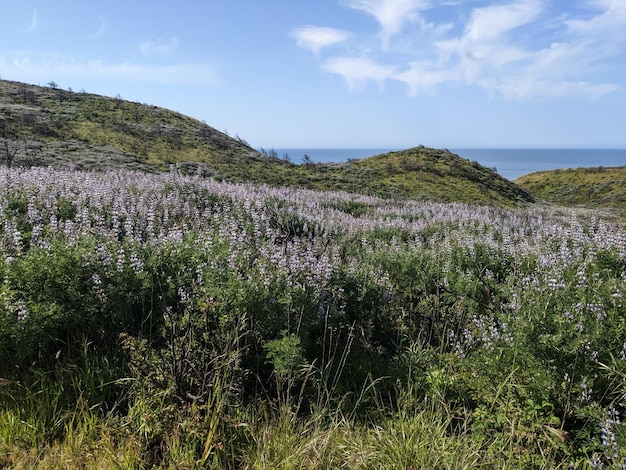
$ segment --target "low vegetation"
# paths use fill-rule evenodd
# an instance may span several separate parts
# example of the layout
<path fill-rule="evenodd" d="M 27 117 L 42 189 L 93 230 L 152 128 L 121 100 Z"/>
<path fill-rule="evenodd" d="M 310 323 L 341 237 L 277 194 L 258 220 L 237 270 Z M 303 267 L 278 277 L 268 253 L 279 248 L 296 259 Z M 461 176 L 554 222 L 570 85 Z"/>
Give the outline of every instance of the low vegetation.
<path fill-rule="evenodd" d="M 439 201 L 455 201 L 471 203 L 513 206 L 523 203 L 534 202 L 534 198 L 529 193 L 502 177 L 494 170 L 459 157 L 446 149 L 440 150 L 421 147 L 380 155 L 352 163 L 368 176 L 362 179 L 367 182 L 366 188 L 375 188 L 374 194 L 404 197 L 414 197 L 426 196 Z"/>
<path fill-rule="evenodd" d="M 532 206 L 508 208 L 269 186 L 227 183 L 173 171 L 154 174 L 127 171 L 77 172 L 65 169 L 1 167 L 0 180 L 0 466 L 18 468 L 287 468 L 621 468 L 626 462 L 626 427 L 621 421 L 626 405 L 626 299 L 626 232 L 589 212 Z"/>
<path fill-rule="evenodd" d="M 626 219 L 626 166 L 619 167 L 604 167 L 564 169 L 532 173 L 519 178 L 514 182 L 540 199 L 561 205 L 574 205 L 594 208 L 615 209 Z"/>
<path fill-rule="evenodd" d="M 340 190 L 383 197 L 417 198 L 511 206 L 534 201 L 531 196 L 492 170 L 443 150 L 419 147 L 363 160 L 337 164 L 293 163 L 271 151 L 262 153 L 252 149 L 241 137 L 233 138 L 195 119 L 158 107 L 80 92 L 62 90 L 54 83 L 41 87 L 0 80 L 0 156 L 6 165 L 67 167 L 86 170 L 125 169 L 151 172 L 168 171 L 172 165 L 183 173 L 214 178 L 219 181 L 238 183 L 248 182 L 322 190 Z"/>

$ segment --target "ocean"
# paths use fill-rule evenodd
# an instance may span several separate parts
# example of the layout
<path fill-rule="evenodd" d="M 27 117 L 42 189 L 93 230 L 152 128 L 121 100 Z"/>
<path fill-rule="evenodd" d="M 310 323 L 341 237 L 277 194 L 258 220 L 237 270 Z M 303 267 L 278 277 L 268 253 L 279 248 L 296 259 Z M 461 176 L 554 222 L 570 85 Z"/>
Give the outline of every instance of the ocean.
<path fill-rule="evenodd" d="M 514 180 L 522 175 L 534 172 L 555 169 L 602 166 L 606 167 L 626 165 L 626 149 L 492 149 L 464 148 L 450 148 L 449 150 L 463 158 L 477 162 L 484 166 L 495 169 L 502 176 L 510 180 Z M 340 162 L 345 162 L 349 159 L 360 159 L 402 149 L 372 148 L 349 148 L 333 149 L 323 148 L 319 149 L 311 148 L 274 149 L 282 158 L 286 153 L 294 163 L 301 163 L 304 155 L 308 155 L 312 161 L 317 163 Z"/>

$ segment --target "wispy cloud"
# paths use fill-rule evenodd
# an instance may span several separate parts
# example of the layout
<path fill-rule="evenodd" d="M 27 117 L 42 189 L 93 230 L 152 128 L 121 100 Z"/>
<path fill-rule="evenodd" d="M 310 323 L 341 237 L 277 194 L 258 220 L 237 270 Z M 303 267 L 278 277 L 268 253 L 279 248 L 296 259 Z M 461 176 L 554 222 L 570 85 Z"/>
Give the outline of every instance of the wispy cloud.
<path fill-rule="evenodd" d="M 349 35 L 347 32 L 338 29 L 326 27 L 307 26 L 293 30 L 292 35 L 296 40 L 299 47 L 307 48 L 314 52 L 317 55 L 322 48 L 328 47 L 342 42 L 348 39 Z"/>
<path fill-rule="evenodd" d="M 22 53 L 8 57 L 0 56 L 0 64 L 1 68 L 7 76 L 15 76 L 21 80 L 38 82 L 43 77 L 48 77 L 57 81 L 67 80 L 75 83 L 80 80 L 99 79 L 166 84 L 170 85 L 217 86 L 221 81 L 214 67 L 201 63 L 160 65 L 140 63 L 129 63 L 123 62 L 113 63 L 100 60 L 80 61 L 64 56 Z"/>
<path fill-rule="evenodd" d="M 429 62 L 419 62 L 417 61 L 410 64 L 408 69 L 388 76 L 387 78 L 399 81 L 405 83 L 408 89 L 409 95 L 414 96 L 423 93 L 431 92 L 437 85 L 448 82 L 455 82 L 459 73 L 458 69 L 452 68 L 449 69 L 433 67 Z"/>
<path fill-rule="evenodd" d="M 376 82 L 382 88 L 386 80 L 395 74 L 395 67 L 393 66 L 379 64 L 371 60 L 363 58 L 341 57 L 337 57 L 326 62 L 323 66 L 325 70 L 339 75 L 343 77 L 351 90 L 361 90 L 371 81 Z"/>
<path fill-rule="evenodd" d="M 609 70 L 622 60 L 626 45 L 626 2 L 622 0 L 587 0 L 576 9 L 552 10 L 553 4 L 546 0 L 510 0 L 505 3 L 492 0 L 476 0 L 476 6 L 470 11 L 454 7 L 454 2 L 447 2 L 446 15 L 439 15 L 443 3 L 426 0 L 342 0 L 351 8 L 369 13 L 377 19 L 383 40 L 378 50 L 369 50 L 357 56 L 350 55 L 349 51 L 364 50 L 358 43 L 372 45 L 365 37 L 360 37 L 355 33 L 342 41 L 347 43 L 343 54 L 326 56 L 321 64 L 323 70 L 341 76 L 352 90 L 362 90 L 372 81 L 382 88 L 387 80 L 404 83 L 410 95 L 429 93 L 443 86 L 475 86 L 484 89 L 489 96 L 512 100 L 531 100 L 572 96 L 582 99 L 596 99 L 620 88 L 609 78 L 603 78 L 601 70 Z"/>
<path fill-rule="evenodd" d="M 542 2 L 538 0 L 523 0 L 507 4 L 488 6 L 474 9 L 468 22 L 465 29 L 464 39 L 477 42 L 499 40 L 512 30 L 525 25 L 537 19 L 543 10 Z"/>
<path fill-rule="evenodd" d="M 91 39 L 96 39 L 100 38 L 105 35 L 108 29 L 108 26 L 104 18 L 100 16 L 101 17 L 98 17 L 99 22 L 99 26 L 97 30 L 96 30 L 88 37 Z"/>
<path fill-rule="evenodd" d="M 563 81 L 537 80 L 531 81 L 511 76 L 506 80 L 498 84 L 497 88 L 503 97 L 509 100 L 528 100 L 539 99 L 548 96 L 554 98 L 568 96 L 575 96 L 586 99 L 595 100 L 602 96 L 615 91 L 619 88 L 616 84 L 606 83 L 594 83 L 583 81 L 574 82 L 572 81 Z"/>
<path fill-rule="evenodd" d="M 417 12 L 428 8 L 431 4 L 431 0 L 348 0 L 348 6 L 352 8 L 363 11 L 375 17 L 381 28 L 381 35 L 384 49 L 388 47 L 390 37 L 399 33 L 407 23 L 417 19 Z"/>
<path fill-rule="evenodd" d="M 38 13 L 36 9 L 33 12 L 31 19 L 30 25 L 23 31 L 25 32 L 30 32 L 36 30 L 38 26 Z"/>
<path fill-rule="evenodd" d="M 166 54 L 175 51 L 178 47 L 179 43 L 179 39 L 175 37 L 171 37 L 166 39 L 160 38 L 153 40 L 147 40 L 140 43 L 139 48 L 142 54 L 149 55 L 157 55 Z"/>
<path fill-rule="evenodd" d="M 600 13 L 588 20 L 580 19 L 573 19 L 566 21 L 570 28 L 576 33 L 593 34 L 600 34 L 604 35 L 608 32 L 622 38 L 626 37 L 626 4 L 623 0 L 589 0 L 588 4 L 592 7 L 596 8 Z"/>
<path fill-rule="evenodd" d="M 516 41 L 511 40 L 512 33 L 517 29 L 530 24 L 538 18 L 543 11 L 541 2 L 537 0 L 521 0 L 510 4 L 489 6 L 474 9 L 464 29 L 463 36 L 441 41 L 434 44 L 440 55 L 445 60 L 443 64 L 448 67 L 453 64 L 458 72 L 456 79 L 465 81 L 470 84 L 483 83 L 491 83 L 483 80 L 488 76 L 493 77 L 506 73 L 505 66 L 513 66 L 519 69 L 524 62 L 531 61 L 536 57 L 536 51 L 523 47 Z"/>

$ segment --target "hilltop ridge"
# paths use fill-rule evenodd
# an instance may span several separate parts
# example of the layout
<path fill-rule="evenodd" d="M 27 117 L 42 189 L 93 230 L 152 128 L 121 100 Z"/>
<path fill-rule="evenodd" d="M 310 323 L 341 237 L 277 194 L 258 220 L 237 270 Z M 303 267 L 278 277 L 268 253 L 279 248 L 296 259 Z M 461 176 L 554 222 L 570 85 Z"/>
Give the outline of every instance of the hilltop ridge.
<path fill-rule="evenodd" d="M 2 80 L 0 84 L 0 118 L 10 137 L 25 140 L 17 152 L 16 163 L 25 157 L 29 150 L 41 148 L 35 163 L 70 166 L 89 169 L 122 166 L 146 170 L 157 170 L 185 161 L 221 159 L 236 155 L 252 156 L 260 154 L 241 139 L 235 139 L 198 120 L 161 107 L 124 100 L 120 97 L 113 98 L 83 92 L 66 91 L 52 84 L 44 87 Z M 27 159 L 26 163 L 34 163 Z"/>
<path fill-rule="evenodd" d="M 492 170 L 458 156 L 444 149 L 434 149 L 422 146 L 344 163 L 319 164 L 311 163 L 298 165 L 285 159 L 259 152 L 238 136 L 234 138 L 198 120 L 161 107 L 87 93 L 61 89 L 52 82 L 45 87 L 0 79 L 0 159 L 7 165 L 46 165 L 67 167 L 83 170 L 126 169 L 153 172 L 164 171 L 174 165 L 181 171 L 236 183 L 247 182 L 325 190 L 339 190 L 387 197 L 420 198 L 509 206 L 535 201 L 530 194 Z"/>

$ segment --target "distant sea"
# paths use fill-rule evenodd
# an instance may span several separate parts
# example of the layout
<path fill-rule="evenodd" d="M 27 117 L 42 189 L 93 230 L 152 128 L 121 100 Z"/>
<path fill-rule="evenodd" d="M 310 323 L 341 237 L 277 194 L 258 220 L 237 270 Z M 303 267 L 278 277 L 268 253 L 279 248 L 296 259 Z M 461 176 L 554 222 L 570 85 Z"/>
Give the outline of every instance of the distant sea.
<path fill-rule="evenodd" d="M 626 165 L 626 149 L 504 149 L 450 148 L 449 150 L 463 158 L 477 162 L 486 167 L 495 168 L 500 175 L 512 181 L 525 174 L 540 171 L 555 169 L 602 166 L 606 167 Z M 293 163 L 301 163 L 304 155 L 308 155 L 312 161 L 317 163 L 340 162 L 345 162 L 349 159 L 360 159 L 402 149 L 372 148 L 352 148 L 332 149 L 324 148 L 320 149 L 310 148 L 280 148 L 275 150 L 281 158 L 287 153 Z"/>

